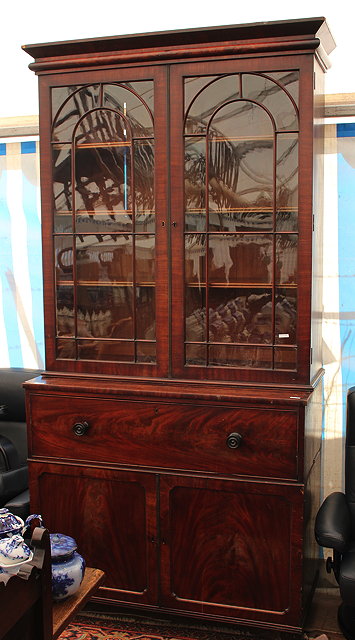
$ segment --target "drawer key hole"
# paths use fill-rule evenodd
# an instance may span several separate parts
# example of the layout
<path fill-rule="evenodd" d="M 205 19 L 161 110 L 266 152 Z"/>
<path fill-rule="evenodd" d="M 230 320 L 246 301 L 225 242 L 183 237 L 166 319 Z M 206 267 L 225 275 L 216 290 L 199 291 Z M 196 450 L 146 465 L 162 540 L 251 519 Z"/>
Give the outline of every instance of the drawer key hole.
<path fill-rule="evenodd" d="M 82 436 L 86 434 L 89 429 L 89 425 L 88 422 L 84 421 L 79 423 L 79 422 L 74 424 L 72 428 L 73 432 L 76 436 Z"/>
<path fill-rule="evenodd" d="M 227 438 L 226 443 L 229 448 L 234 449 L 238 448 L 241 446 L 243 439 L 242 435 L 236 432 L 232 432 Z"/>

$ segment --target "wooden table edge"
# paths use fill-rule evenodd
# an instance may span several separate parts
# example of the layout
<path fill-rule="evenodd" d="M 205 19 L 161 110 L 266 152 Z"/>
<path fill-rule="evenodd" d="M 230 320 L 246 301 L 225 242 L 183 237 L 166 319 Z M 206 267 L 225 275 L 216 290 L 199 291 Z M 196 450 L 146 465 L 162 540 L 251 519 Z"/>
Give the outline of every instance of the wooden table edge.
<path fill-rule="evenodd" d="M 105 574 L 102 570 L 86 567 L 83 581 L 78 591 L 67 599 L 63 601 L 53 603 L 53 640 L 56 640 L 75 616 L 83 607 L 97 589 L 104 582 Z"/>

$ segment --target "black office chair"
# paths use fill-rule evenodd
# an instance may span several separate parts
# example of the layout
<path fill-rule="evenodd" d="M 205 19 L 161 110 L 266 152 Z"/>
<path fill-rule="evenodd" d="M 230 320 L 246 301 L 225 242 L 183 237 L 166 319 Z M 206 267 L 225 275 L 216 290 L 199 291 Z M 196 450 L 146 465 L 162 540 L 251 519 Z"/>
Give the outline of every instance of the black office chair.
<path fill-rule="evenodd" d="M 339 492 L 332 493 L 325 499 L 318 512 L 315 524 L 315 534 L 317 542 L 321 546 L 333 549 L 333 558 L 327 558 L 326 567 L 329 574 L 332 570 L 339 585 L 342 602 L 338 610 L 338 622 L 344 636 L 349 640 L 355 640 L 355 387 L 348 389 L 347 400 L 347 411 L 345 457 L 345 493 Z"/>
<path fill-rule="evenodd" d="M 36 370 L 20 368 L 0 369 L 0 507 L 7 507 L 11 512 L 25 520 L 30 510 L 28 484 L 27 459 L 27 433 L 25 409 L 25 396 L 22 383 L 37 376 L 40 372 Z"/>

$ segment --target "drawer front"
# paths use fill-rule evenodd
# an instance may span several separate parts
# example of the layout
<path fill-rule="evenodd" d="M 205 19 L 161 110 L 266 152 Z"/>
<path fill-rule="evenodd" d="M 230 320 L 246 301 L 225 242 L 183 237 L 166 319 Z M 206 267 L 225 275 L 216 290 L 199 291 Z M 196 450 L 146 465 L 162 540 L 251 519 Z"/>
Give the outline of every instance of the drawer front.
<path fill-rule="evenodd" d="M 220 474 L 297 479 L 298 443 L 298 410 L 192 405 L 161 402 L 121 400 L 103 398 L 41 395 L 31 395 L 31 420 L 30 455 L 38 457 L 64 458 L 167 469 L 204 471 Z"/>

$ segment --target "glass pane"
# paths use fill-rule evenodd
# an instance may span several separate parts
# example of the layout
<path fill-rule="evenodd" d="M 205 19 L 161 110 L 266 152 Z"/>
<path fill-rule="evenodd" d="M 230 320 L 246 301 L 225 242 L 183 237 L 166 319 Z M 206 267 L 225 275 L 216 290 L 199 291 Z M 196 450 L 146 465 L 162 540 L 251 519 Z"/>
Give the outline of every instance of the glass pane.
<path fill-rule="evenodd" d="M 295 234 L 276 234 L 276 249 L 275 282 L 279 284 L 293 284 L 297 282 L 297 264 L 298 242 L 298 236 Z"/>
<path fill-rule="evenodd" d="M 219 345 L 214 345 L 209 347 L 209 364 L 212 365 L 255 368 L 269 369 L 272 368 L 272 348 L 245 346 Z"/>
<path fill-rule="evenodd" d="M 155 236 L 151 235 L 146 235 L 138 236 L 135 237 L 135 255 L 136 265 L 135 280 L 137 284 L 155 283 Z"/>
<path fill-rule="evenodd" d="M 71 339 L 67 339 L 56 339 L 56 358 L 61 359 L 76 359 L 76 341 Z"/>
<path fill-rule="evenodd" d="M 290 98 L 284 90 L 277 84 L 273 80 L 258 74 L 243 74 L 242 77 L 243 98 L 253 100 L 258 103 L 263 104 L 272 114 L 276 122 L 276 127 L 278 131 L 298 129 L 298 116 L 295 108 Z"/>
<path fill-rule="evenodd" d="M 222 108 L 213 119 L 209 133 L 210 138 L 208 152 L 209 207 L 211 211 L 232 213 L 256 211 L 269 212 L 273 211 L 273 183 L 274 139 L 272 123 L 269 117 L 263 109 L 249 102 L 239 101 L 228 105 Z"/>
<path fill-rule="evenodd" d="M 286 70 L 287 71 L 275 72 L 267 72 L 268 77 L 277 81 L 284 87 L 294 100 L 298 107 L 299 101 L 299 75 L 298 71 Z"/>
<path fill-rule="evenodd" d="M 205 138 L 185 138 L 185 178 L 184 176 L 185 189 L 186 230 L 204 230 L 206 223 L 205 211 L 206 167 L 206 143 Z"/>
<path fill-rule="evenodd" d="M 156 224 L 155 221 L 155 213 L 147 214 L 141 213 L 135 215 L 135 229 L 137 233 L 154 233 Z"/>
<path fill-rule="evenodd" d="M 91 85 L 86 87 L 69 86 L 56 88 L 52 88 L 52 112 L 54 120 L 52 139 L 55 141 L 71 141 L 74 128 L 80 117 L 90 110 L 99 106 L 99 101 L 100 85 Z M 68 101 L 64 104 L 63 103 L 69 96 L 71 96 Z"/>
<path fill-rule="evenodd" d="M 78 340 L 78 358 L 82 360 L 93 360 L 121 362 L 134 362 L 134 343 L 114 340 Z"/>
<path fill-rule="evenodd" d="M 209 342 L 221 342 L 232 343 L 243 342 L 272 344 L 272 290 L 254 289 L 231 289 L 212 287 L 209 291 Z"/>
<path fill-rule="evenodd" d="M 214 111 L 226 101 L 234 100 L 240 97 L 239 88 L 239 74 L 234 74 L 220 77 L 205 87 L 199 95 L 198 92 L 205 81 L 199 77 L 185 79 L 185 101 L 186 109 L 189 109 L 186 124 L 186 133 L 199 133 L 204 132 Z M 195 98 L 190 107 L 188 103 Z"/>
<path fill-rule="evenodd" d="M 205 268 L 206 246 L 206 236 L 203 234 L 187 234 L 185 237 L 185 281 L 188 283 L 205 283 Z"/>
<path fill-rule="evenodd" d="M 277 288 L 275 294 L 275 343 L 284 344 L 296 344 L 297 307 L 297 290 L 295 289 Z"/>
<path fill-rule="evenodd" d="M 76 239 L 76 258 L 77 280 L 82 283 L 87 282 L 132 282 L 133 276 L 133 249 L 132 236 L 125 235 L 105 236 L 98 235 L 96 236 L 91 235 L 89 236 L 78 236 Z"/>
<path fill-rule="evenodd" d="M 140 287 L 142 286 L 136 288 L 136 336 L 138 339 L 153 340 L 156 338 L 155 313 L 155 287 Z"/>
<path fill-rule="evenodd" d="M 56 332 L 57 336 L 74 336 L 75 331 L 74 320 L 74 293 L 73 286 L 62 286 L 58 285 L 56 291 Z"/>
<path fill-rule="evenodd" d="M 54 240 L 55 260 L 54 260 L 56 276 L 56 282 L 69 281 L 73 281 L 73 257 L 72 236 L 56 236 Z"/>
<path fill-rule="evenodd" d="M 146 140 L 144 141 L 135 141 L 133 146 L 134 170 L 134 196 L 135 212 L 140 214 L 144 213 L 148 214 L 154 211 L 155 206 L 154 195 L 154 141 Z"/>
<path fill-rule="evenodd" d="M 128 117 L 132 130 L 132 136 L 148 137 L 152 135 L 153 131 L 153 125 L 152 118 L 147 108 L 141 100 L 129 88 L 122 85 L 106 84 L 103 87 L 103 106 L 120 112 Z M 151 96 L 153 89 L 153 81 L 146 81 L 143 87 L 139 87 L 135 82 L 135 88 Z"/>
<path fill-rule="evenodd" d="M 54 232 L 59 233 L 72 233 L 73 229 L 73 221 L 72 214 L 54 214 Z"/>
<path fill-rule="evenodd" d="M 298 203 L 298 136 L 294 134 L 278 134 L 277 139 L 276 176 L 276 229 L 279 231 L 297 231 Z"/>
<path fill-rule="evenodd" d="M 76 231 L 79 233 L 92 233 L 107 234 L 119 232 L 132 232 L 133 225 L 132 222 L 132 214 L 124 211 L 120 213 L 108 213 L 104 211 L 97 210 L 90 213 L 87 213 L 82 211 L 76 213 L 75 218 Z"/>
<path fill-rule="evenodd" d="M 86 145 L 110 145 L 116 146 L 118 142 L 126 143 L 131 140 L 130 130 L 126 119 L 119 114 L 106 109 L 100 109 L 89 113 L 82 119 L 76 131 L 75 142 L 77 146 Z"/>
<path fill-rule="evenodd" d="M 215 231 L 227 231 L 231 232 L 246 231 L 272 231 L 273 225 L 273 213 L 271 210 L 270 206 L 266 206 L 265 209 L 262 213 L 249 210 L 246 208 L 239 211 L 210 211 L 209 216 L 209 229 Z"/>
<path fill-rule="evenodd" d="M 156 362 L 156 344 L 153 342 L 137 342 L 137 352 L 136 361 L 144 363 L 152 364 Z"/>
<path fill-rule="evenodd" d="M 99 287 L 81 286 L 77 286 L 77 293 L 78 317 L 78 336 L 83 337 L 124 338 L 128 339 L 133 338 L 133 314 L 132 309 L 133 291 L 132 287 L 125 286 L 121 287 L 115 287 L 103 286 Z"/>
<path fill-rule="evenodd" d="M 53 172 L 53 187 L 54 211 L 58 213 L 72 212 L 72 192 L 71 169 L 71 147 L 55 145 L 52 150 Z"/>
<path fill-rule="evenodd" d="M 154 113 L 154 82 L 151 80 L 139 80 L 137 81 L 127 82 L 123 83 L 127 88 L 131 89 L 136 92 L 139 96 L 145 103 L 153 115 Z"/>
<path fill-rule="evenodd" d="M 297 367 L 297 348 L 288 348 L 276 347 L 274 351 L 274 365 L 275 369 L 288 370 L 296 371 Z"/>
<path fill-rule="evenodd" d="M 273 262 L 272 258 L 273 248 L 271 235 L 259 235 L 255 234 L 251 235 L 216 235 L 210 234 L 209 239 L 209 283 L 248 283 L 272 283 L 272 274 Z"/>
<path fill-rule="evenodd" d="M 186 308 L 186 323 L 185 327 L 186 337 L 186 341 L 199 342 L 206 340 L 206 294 L 205 289 L 201 289 L 196 287 L 187 287 L 185 292 L 186 298 L 185 302 Z"/>
<path fill-rule="evenodd" d="M 109 212 L 113 214 L 119 211 L 131 211 L 132 207 L 131 196 L 131 156 L 129 146 L 98 147 L 94 148 L 86 147 L 77 147 L 75 155 L 75 182 L 76 211 L 97 212 Z"/>
<path fill-rule="evenodd" d="M 187 344 L 185 353 L 186 365 L 193 365 L 206 366 L 207 362 L 207 346 L 204 344 Z"/>

